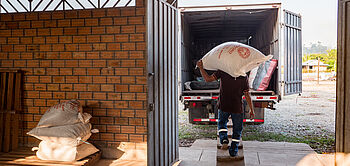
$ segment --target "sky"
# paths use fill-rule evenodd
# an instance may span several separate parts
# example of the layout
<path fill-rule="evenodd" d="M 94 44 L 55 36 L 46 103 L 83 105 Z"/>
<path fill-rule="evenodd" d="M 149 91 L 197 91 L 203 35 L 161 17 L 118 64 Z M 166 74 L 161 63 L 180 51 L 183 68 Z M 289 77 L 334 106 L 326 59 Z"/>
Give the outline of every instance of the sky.
<path fill-rule="evenodd" d="M 315 43 L 320 42 L 324 45 L 330 48 L 336 48 L 337 32 L 337 0 L 179 0 L 179 7 L 190 6 L 199 6 L 222 5 L 249 4 L 270 3 L 274 2 L 278 2 L 282 3 L 282 8 L 302 15 L 302 36 L 303 44 L 307 46 L 311 43 Z"/>

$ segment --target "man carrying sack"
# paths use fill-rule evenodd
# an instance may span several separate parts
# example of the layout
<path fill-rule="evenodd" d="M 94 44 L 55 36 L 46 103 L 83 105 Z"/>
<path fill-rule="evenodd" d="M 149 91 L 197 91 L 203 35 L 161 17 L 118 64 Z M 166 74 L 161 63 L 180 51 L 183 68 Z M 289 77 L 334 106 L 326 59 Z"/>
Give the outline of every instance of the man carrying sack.
<path fill-rule="evenodd" d="M 250 118 L 253 119 L 255 115 L 251 99 L 249 92 L 248 80 L 246 76 L 233 77 L 225 72 L 220 70 L 218 70 L 210 76 L 204 69 L 202 60 L 200 60 L 196 63 L 200 70 L 201 74 L 206 82 L 211 82 L 220 79 L 220 92 L 218 106 L 218 127 L 220 142 L 222 145 L 222 149 L 227 150 L 229 141 L 227 134 L 227 125 L 229 116 L 231 116 L 233 124 L 232 141 L 229 151 L 230 156 L 238 160 L 245 158 L 242 156 L 238 156 L 238 147 L 243 127 L 243 118 L 242 99 L 243 93 L 250 108 Z"/>

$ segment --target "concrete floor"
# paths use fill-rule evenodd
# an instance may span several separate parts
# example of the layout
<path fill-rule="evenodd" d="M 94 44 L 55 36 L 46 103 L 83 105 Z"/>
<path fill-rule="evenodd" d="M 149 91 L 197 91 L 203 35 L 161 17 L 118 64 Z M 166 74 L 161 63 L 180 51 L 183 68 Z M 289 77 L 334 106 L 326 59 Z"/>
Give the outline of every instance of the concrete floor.
<path fill-rule="evenodd" d="M 332 157 L 333 156 L 316 154 L 307 144 L 299 143 L 275 142 L 267 142 L 247 141 L 243 141 L 244 154 L 246 166 L 295 166 L 293 165 L 302 166 L 311 165 L 313 166 L 334 165 Z M 180 147 L 180 166 L 216 166 L 216 146 L 217 140 L 196 140 L 194 144 L 190 148 L 184 147 Z"/>

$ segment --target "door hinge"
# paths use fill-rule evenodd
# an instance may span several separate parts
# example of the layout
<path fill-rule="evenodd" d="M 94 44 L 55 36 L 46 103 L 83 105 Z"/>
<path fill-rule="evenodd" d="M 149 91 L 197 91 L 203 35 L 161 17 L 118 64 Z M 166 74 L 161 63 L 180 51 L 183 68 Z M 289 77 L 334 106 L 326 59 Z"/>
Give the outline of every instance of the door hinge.
<path fill-rule="evenodd" d="M 150 112 L 154 111 L 155 107 L 154 103 L 150 103 L 149 106 L 149 110 Z"/>

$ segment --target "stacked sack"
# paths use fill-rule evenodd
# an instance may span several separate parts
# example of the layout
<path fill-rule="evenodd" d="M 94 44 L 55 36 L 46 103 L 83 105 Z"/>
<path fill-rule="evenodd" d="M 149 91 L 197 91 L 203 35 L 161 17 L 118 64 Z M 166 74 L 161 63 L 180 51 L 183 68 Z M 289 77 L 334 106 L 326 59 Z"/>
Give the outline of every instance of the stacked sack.
<path fill-rule="evenodd" d="M 36 154 L 39 159 L 45 160 L 68 161 L 72 161 L 81 159 L 98 151 L 100 151 L 92 145 L 90 143 L 86 142 L 92 134 L 91 129 L 91 125 L 89 122 L 91 115 L 87 113 L 83 113 L 82 107 L 80 103 L 76 100 L 72 100 L 55 105 L 49 108 L 42 117 L 36 127 L 27 133 L 27 134 L 35 137 L 41 140 L 38 150 Z"/>
<path fill-rule="evenodd" d="M 246 76 L 246 73 L 259 66 L 259 65 L 272 58 L 274 56 L 270 55 L 266 56 L 256 49 L 247 45 L 241 43 L 235 42 L 227 42 L 217 46 L 207 53 L 202 59 L 204 69 L 211 70 L 220 70 L 225 72 L 229 74 L 233 77 Z"/>

